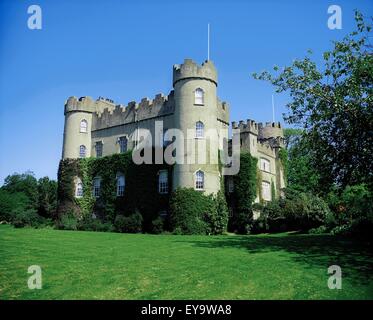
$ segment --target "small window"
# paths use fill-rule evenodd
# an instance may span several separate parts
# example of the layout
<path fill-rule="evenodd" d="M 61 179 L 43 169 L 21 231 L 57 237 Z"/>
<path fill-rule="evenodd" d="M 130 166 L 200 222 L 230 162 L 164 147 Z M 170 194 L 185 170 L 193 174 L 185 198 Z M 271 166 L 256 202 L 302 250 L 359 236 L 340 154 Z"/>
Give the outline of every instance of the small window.
<path fill-rule="evenodd" d="M 88 123 L 86 120 L 81 120 L 80 125 L 80 132 L 83 133 L 87 133 Z"/>
<path fill-rule="evenodd" d="M 122 196 L 124 195 L 125 185 L 125 176 L 123 174 L 119 173 L 118 175 L 117 173 L 117 196 Z"/>
<path fill-rule="evenodd" d="M 125 153 L 127 150 L 128 141 L 127 137 L 123 136 L 124 137 L 120 137 L 119 140 L 120 153 Z"/>
<path fill-rule="evenodd" d="M 160 194 L 167 194 L 168 192 L 168 172 L 167 170 L 163 170 L 159 172 L 159 177 L 158 190 Z"/>
<path fill-rule="evenodd" d="M 83 185 L 80 179 L 76 182 L 75 195 L 76 198 L 81 198 L 83 195 Z"/>
<path fill-rule="evenodd" d="M 199 121 L 197 122 L 196 123 L 196 132 L 195 134 L 196 138 L 203 138 L 204 136 L 204 126 L 203 122 Z"/>
<path fill-rule="evenodd" d="M 260 169 L 267 172 L 270 172 L 270 161 L 266 159 L 262 158 L 260 160 Z"/>
<path fill-rule="evenodd" d="M 262 196 L 263 200 L 267 201 L 271 201 L 271 187 L 270 183 L 266 181 L 262 181 Z"/>
<path fill-rule="evenodd" d="M 97 177 L 95 179 L 94 177 L 93 184 L 93 196 L 97 198 L 100 197 L 101 187 L 101 179 Z"/>
<path fill-rule="evenodd" d="M 195 104 L 198 105 L 203 105 L 204 103 L 204 92 L 201 88 L 197 88 L 195 91 Z"/>
<path fill-rule="evenodd" d="M 204 190 L 204 172 L 200 170 L 196 172 L 196 176 L 195 187 L 196 190 Z"/>
<path fill-rule="evenodd" d="M 98 143 L 97 141 L 95 146 L 96 150 L 96 156 L 97 158 L 102 157 L 103 151 L 103 144 L 100 140 Z"/>
<path fill-rule="evenodd" d="M 79 157 L 81 158 L 85 158 L 86 156 L 86 147 L 83 145 L 81 145 L 79 149 Z"/>

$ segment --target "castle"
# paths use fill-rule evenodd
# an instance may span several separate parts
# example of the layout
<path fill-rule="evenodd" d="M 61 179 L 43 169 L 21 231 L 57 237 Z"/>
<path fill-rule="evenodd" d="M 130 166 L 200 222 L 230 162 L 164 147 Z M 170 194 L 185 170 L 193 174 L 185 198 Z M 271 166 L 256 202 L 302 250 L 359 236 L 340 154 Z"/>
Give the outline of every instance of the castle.
<path fill-rule="evenodd" d="M 140 142 L 138 133 L 140 129 L 148 130 L 151 134 L 153 143 L 165 143 L 164 138 L 168 130 L 177 129 L 184 133 L 184 141 L 178 141 L 178 147 L 182 146 L 181 156 L 187 157 L 194 153 L 199 156 L 198 152 L 206 143 L 207 138 L 206 133 L 210 130 L 215 130 L 216 134 L 208 135 L 208 150 L 222 151 L 227 145 L 221 142 L 229 139 L 229 119 L 230 111 L 228 103 L 220 100 L 217 95 L 218 76 L 216 68 L 210 60 L 200 65 L 186 58 L 183 64 L 173 66 L 173 90 L 166 96 L 159 94 L 151 100 L 144 98 L 138 103 L 129 101 L 128 105 L 115 104 L 111 99 L 99 98 L 95 101 L 89 97 L 69 97 L 65 104 L 65 120 L 62 159 L 74 159 L 88 157 L 102 157 L 134 149 Z M 283 170 L 279 158 L 279 151 L 283 146 L 283 133 L 280 123 L 257 123 L 252 120 L 233 122 L 231 129 L 239 129 L 240 148 L 258 159 L 258 169 L 260 170 L 261 188 L 256 200 L 270 201 L 273 196 L 277 197 L 285 186 Z M 172 189 L 179 187 L 193 188 L 208 194 L 219 192 L 221 186 L 221 174 L 218 163 L 210 161 L 200 162 L 187 162 L 175 163 L 172 170 Z M 168 178 L 161 173 L 159 177 L 159 192 L 170 192 L 167 185 Z M 226 180 L 229 192 L 234 189 L 233 182 L 228 176 Z M 156 132 L 157 123 L 163 123 L 162 137 Z M 77 185 L 76 196 L 80 196 L 82 192 Z M 193 142 L 193 148 L 185 147 Z M 211 151 L 207 151 L 207 157 L 211 156 Z M 189 129 L 193 134 L 186 134 Z"/>

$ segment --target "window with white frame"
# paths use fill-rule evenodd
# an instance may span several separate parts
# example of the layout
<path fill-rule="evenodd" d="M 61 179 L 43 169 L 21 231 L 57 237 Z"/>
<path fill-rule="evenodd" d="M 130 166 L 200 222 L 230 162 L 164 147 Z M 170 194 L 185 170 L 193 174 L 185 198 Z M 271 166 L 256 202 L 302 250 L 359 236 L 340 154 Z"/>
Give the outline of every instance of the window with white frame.
<path fill-rule="evenodd" d="M 198 138 L 203 138 L 204 136 L 204 126 L 203 122 L 199 121 L 197 122 L 196 123 L 196 128 L 195 137 Z"/>
<path fill-rule="evenodd" d="M 122 173 L 118 173 L 117 176 L 117 196 L 122 196 L 124 195 L 125 185 L 125 177 Z"/>
<path fill-rule="evenodd" d="M 80 126 L 80 132 L 83 133 L 87 133 L 88 123 L 87 121 L 83 119 L 82 121 L 81 119 Z"/>
<path fill-rule="evenodd" d="M 121 136 L 123 137 L 120 137 L 118 141 L 119 143 L 120 153 L 125 153 L 127 150 L 128 140 L 126 136 Z"/>
<path fill-rule="evenodd" d="M 260 160 L 260 169 L 267 172 L 270 172 L 270 161 L 266 159 L 262 158 Z"/>
<path fill-rule="evenodd" d="M 195 177 L 195 189 L 198 190 L 204 190 L 204 172 L 200 170 L 196 172 Z"/>
<path fill-rule="evenodd" d="M 77 198 L 81 198 L 83 195 L 83 185 L 80 179 L 77 179 L 75 186 L 75 197 Z"/>
<path fill-rule="evenodd" d="M 80 145 L 79 152 L 79 157 L 81 158 L 85 158 L 86 156 L 86 147 L 84 145 Z"/>
<path fill-rule="evenodd" d="M 168 193 L 168 171 L 166 170 L 161 170 L 160 172 L 159 170 L 158 186 L 158 190 L 160 194 L 164 194 Z"/>
<path fill-rule="evenodd" d="M 97 177 L 93 179 L 93 196 L 97 198 L 100 197 L 101 187 L 101 178 Z"/>
<path fill-rule="evenodd" d="M 197 105 L 203 105 L 204 103 L 204 93 L 203 89 L 199 88 L 198 87 L 195 91 L 195 102 L 193 102 Z"/>
<path fill-rule="evenodd" d="M 100 142 L 96 142 L 95 148 L 96 150 L 96 156 L 97 158 L 102 157 L 103 153 L 103 145 L 102 141 L 98 141 Z"/>
<path fill-rule="evenodd" d="M 267 201 L 271 201 L 271 186 L 270 182 L 264 181 L 262 181 L 262 196 L 263 200 Z"/>

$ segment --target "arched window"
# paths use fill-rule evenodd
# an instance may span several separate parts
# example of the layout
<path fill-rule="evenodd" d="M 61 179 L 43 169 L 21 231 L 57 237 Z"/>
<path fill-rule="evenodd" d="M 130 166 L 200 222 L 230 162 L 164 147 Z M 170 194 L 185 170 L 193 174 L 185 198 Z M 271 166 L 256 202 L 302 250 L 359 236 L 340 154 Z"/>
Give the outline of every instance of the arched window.
<path fill-rule="evenodd" d="M 82 121 L 81 119 L 80 126 L 80 132 L 83 133 L 87 133 L 88 123 L 87 121 L 83 119 Z"/>
<path fill-rule="evenodd" d="M 84 145 L 80 145 L 79 152 L 79 157 L 81 158 L 85 158 L 86 156 L 86 147 Z"/>
<path fill-rule="evenodd" d="M 77 198 L 81 198 L 83 195 L 83 186 L 82 182 L 80 178 L 77 178 L 75 182 L 75 197 Z"/>
<path fill-rule="evenodd" d="M 199 121 L 197 122 L 196 123 L 196 130 L 195 137 L 198 138 L 203 138 L 204 136 L 204 126 L 203 122 Z"/>
<path fill-rule="evenodd" d="M 101 178 L 97 177 L 93 179 L 93 196 L 97 198 L 100 197 L 101 187 Z"/>
<path fill-rule="evenodd" d="M 159 193 L 162 194 L 167 194 L 168 192 L 168 171 L 166 170 L 162 170 L 159 172 L 158 189 Z"/>
<path fill-rule="evenodd" d="M 117 196 L 122 196 L 124 195 L 125 185 L 125 177 L 122 173 L 118 173 L 117 176 Z"/>
<path fill-rule="evenodd" d="M 200 170 L 196 172 L 195 181 L 195 189 L 198 190 L 203 190 L 204 188 L 204 172 Z"/>
<path fill-rule="evenodd" d="M 198 87 L 195 91 L 195 102 L 193 102 L 197 105 L 203 105 L 204 103 L 204 93 L 203 89 L 199 88 Z"/>
<path fill-rule="evenodd" d="M 126 136 L 123 136 L 119 138 L 119 141 L 120 153 L 124 153 L 128 150 L 127 149 L 128 140 Z"/>

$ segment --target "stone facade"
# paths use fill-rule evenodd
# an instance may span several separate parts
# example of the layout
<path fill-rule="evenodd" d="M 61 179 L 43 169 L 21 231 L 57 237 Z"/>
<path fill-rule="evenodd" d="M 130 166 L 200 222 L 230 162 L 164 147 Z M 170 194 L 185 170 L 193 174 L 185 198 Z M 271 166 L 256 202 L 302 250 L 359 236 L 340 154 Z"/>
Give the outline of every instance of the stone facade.
<path fill-rule="evenodd" d="M 162 121 L 164 132 L 168 129 L 180 129 L 184 134 L 184 141 L 176 140 L 177 150 L 183 150 L 184 164 L 176 163 L 173 168 L 172 184 L 173 188 L 182 187 L 196 188 L 196 171 L 202 171 L 204 175 L 203 191 L 207 194 L 217 192 L 221 185 L 221 177 L 218 164 L 209 162 L 205 163 L 188 163 L 188 156 L 194 155 L 197 160 L 199 153 L 208 139 L 207 157 L 213 157 L 209 150 L 218 150 L 222 151 L 224 139 L 229 140 L 228 132 L 229 126 L 229 105 L 225 102 L 220 101 L 217 95 L 217 89 L 218 81 L 216 68 L 211 61 L 207 61 L 200 65 L 187 58 L 182 65 L 173 65 L 173 90 L 166 96 L 159 94 L 152 99 L 144 98 L 139 102 L 131 101 L 127 105 L 115 104 L 112 100 L 101 98 L 94 100 L 89 97 L 70 97 L 65 104 L 65 121 L 62 159 L 72 158 L 104 156 L 121 152 L 120 140 L 126 138 L 126 149 L 133 149 L 139 141 L 137 129 L 148 129 L 151 135 L 155 146 L 157 134 L 155 129 L 157 121 Z M 284 187 L 284 177 L 279 161 L 278 151 L 282 146 L 283 133 L 280 124 L 270 123 L 262 124 L 250 120 L 246 122 L 232 123 L 232 128 L 241 129 L 240 137 L 242 150 L 246 150 L 259 159 L 258 164 L 264 182 L 268 182 L 278 195 L 280 189 Z M 214 129 L 216 133 L 206 137 L 188 136 L 187 130 L 196 130 L 197 123 L 202 123 L 204 133 Z M 189 149 L 190 144 L 195 147 Z"/>

